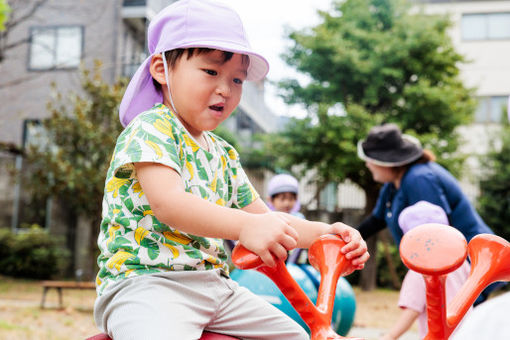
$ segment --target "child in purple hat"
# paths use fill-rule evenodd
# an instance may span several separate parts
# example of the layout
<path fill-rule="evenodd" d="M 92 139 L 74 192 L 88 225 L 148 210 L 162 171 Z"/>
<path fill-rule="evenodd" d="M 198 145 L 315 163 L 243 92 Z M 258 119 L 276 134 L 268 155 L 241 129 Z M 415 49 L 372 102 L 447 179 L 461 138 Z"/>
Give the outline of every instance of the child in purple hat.
<path fill-rule="evenodd" d="M 98 296 L 94 310 L 96 325 L 116 340 L 129 339 L 199 339 L 204 329 L 245 339 L 305 339 L 308 335 L 299 325 L 265 301 L 230 280 L 227 258 L 222 239 L 236 240 L 261 257 L 267 265 L 274 265 L 275 258 L 285 259 L 288 251 L 296 247 L 307 247 L 320 235 L 330 233 L 338 234 L 348 243 L 342 250 L 356 268 L 361 269 L 369 256 L 364 241 L 356 230 L 341 223 L 328 224 L 303 220 L 290 215 L 271 211 L 259 197 L 242 168 L 236 150 L 222 139 L 211 132 L 231 114 L 240 101 L 243 82 L 247 80 L 262 80 L 268 72 L 268 65 L 265 59 L 250 48 L 239 16 L 230 8 L 210 0 L 180 0 L 162 10 L 151 22 L 148 29 L 148 47 L 150 55 L 132 78 L 120 105 L 120 120 L 126 128 L 119 136 L 107 175 L 103 203 L 103 217 L 98 242 L 100 253 L 98 258 L 99 272 L 96 279 Z"/>
<path fill-rule="evenodd" d="M 396 340 L 407 331 L 411 327 L 415 320 L 418 320 L 418 326 L 420 338 L 424 338 L 428 331 L 426 307 L 426 293 L 425 282 L 423 276 L 416 272 L 409 270 L 404 279 L 400 292 L 398 304 L 402 311 L 401 315 L 395 324 L 391 327 L 390 331 L 383 336 L 380 340 Z M 403 234 L 414 228 L 423 224 L 434 223 L 449 225 L 448 217 L 443 209 L 439 206 L 430 203 L 426 201 L 420 201 L 402 210 L 398 218 L 398 222 Z M 452 299 L 463 284 L 466 281 L 470 271 L 470 266 L 466 259 L 462 266 L 448 275 L 446 281 L 446 297 L 447 303 Z"/>
<path fill-rule="evenodd" d="M 298 199 L 299 185 L 298 181 L 294 176 L 287 174 L 277 174 L 270 179 L 267 187 L 268 205 L 271 210 L 285 212 L 301 218 L 305 218 L 303 214 L 299 212 L 300 207 L 300 203 Z"/>

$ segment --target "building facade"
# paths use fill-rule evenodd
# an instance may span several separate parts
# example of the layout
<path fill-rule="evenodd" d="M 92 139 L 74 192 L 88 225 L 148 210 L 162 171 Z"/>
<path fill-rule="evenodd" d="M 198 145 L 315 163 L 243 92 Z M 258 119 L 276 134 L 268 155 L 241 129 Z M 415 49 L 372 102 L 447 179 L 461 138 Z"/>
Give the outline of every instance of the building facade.
<path fill-rule="evenodd" d="M 459 152 L 466 156 L 465 170 L 461 182 L 465 191 L 474 202 L 478 194 L 478 182 L 484 173 L 483 163 L 479 160 L 490 148 L 498 131 L 502 121 L 508 119 L 505 113 L 510 92 L 510 1 L 506 0 L 486 1 L 456 0 L 438 0 L 422 1 L 422 8 L 426 14 L 448 15 L 452 22 L 449 33 L 456 50 L 465 57 L 467 62 L 459 65 L 462 80 L 467 87 L 474 88 L 478 101 L 478 108 L 475 114 L 473 123 L 458 129 L 464 139 Z"/>

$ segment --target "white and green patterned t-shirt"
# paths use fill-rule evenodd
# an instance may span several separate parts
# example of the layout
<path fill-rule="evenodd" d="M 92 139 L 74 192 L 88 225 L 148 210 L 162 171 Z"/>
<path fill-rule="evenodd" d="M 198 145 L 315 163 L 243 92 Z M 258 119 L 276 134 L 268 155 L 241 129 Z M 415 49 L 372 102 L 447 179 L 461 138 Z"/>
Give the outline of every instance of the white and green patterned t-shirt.
<path fill-rule="evenodd" d="M 204 133 L 209 145 L 209 151 L 199 146 L 186 130 L 175 115 L 165 105 L 157 105 L 151 109 L 137 116 L 119 136 L 107 175 L 103 203 L 103 214 L 98 243 L 101 252 L 98 258 L 99 270 L 96 280 L 99 295 L 112 282 L 133 276 L 160 272 L 186 270 L 206 270 L 219 268 L 228 274 L 227 257 L 221 239 L 200 237 L 182 232 L 156 219 L 138 181 L 133 163 L 138 162 L 154 162 L 168 166 L 180 174 L 186 191 L 219 205 L 234 208 L 241 208 L 251 203 L 259 197 L 253 188 L 241 166 L 235 149 L 222 139 L 209 132 Z"/>

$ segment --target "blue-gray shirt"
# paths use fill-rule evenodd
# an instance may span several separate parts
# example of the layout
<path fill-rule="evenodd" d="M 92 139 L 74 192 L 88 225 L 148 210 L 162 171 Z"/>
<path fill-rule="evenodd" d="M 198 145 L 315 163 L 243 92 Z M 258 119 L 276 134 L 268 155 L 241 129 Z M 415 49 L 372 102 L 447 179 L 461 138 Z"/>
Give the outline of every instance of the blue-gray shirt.
<path fill-rule="evenodd" d="M 482 233 L 488 233 L 493 234 L 493 232 L 484 222 L 461 190 L 458 181 L 444 168 L 434 162 L 412 165 L 402 178 L 400 188 L 396 189 L 393 183 L 385 183 L 381 190 L 375 207 L 372 214 L 376 217 L 385 221 L 397 245 L 399 245 L 403 234 L 398 224 L 398 217 L 403 209 L 416 203 L 421 200 L 427 201 L 442 207 L 447 214 L 451 225 L 463 233 L 468 242 L 476 235 Z"/>

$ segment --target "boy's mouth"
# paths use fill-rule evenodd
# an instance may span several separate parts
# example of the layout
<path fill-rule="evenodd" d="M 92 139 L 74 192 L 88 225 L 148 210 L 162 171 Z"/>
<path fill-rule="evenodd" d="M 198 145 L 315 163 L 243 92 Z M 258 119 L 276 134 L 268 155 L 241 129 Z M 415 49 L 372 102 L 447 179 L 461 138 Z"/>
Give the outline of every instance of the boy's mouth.
<path fill-rule="evenodd" d="M 210 109 L 215 111 L 222 112 L 224 108 L 224 106 L 222 105 L 213 105 L 209 106 Z"/>

